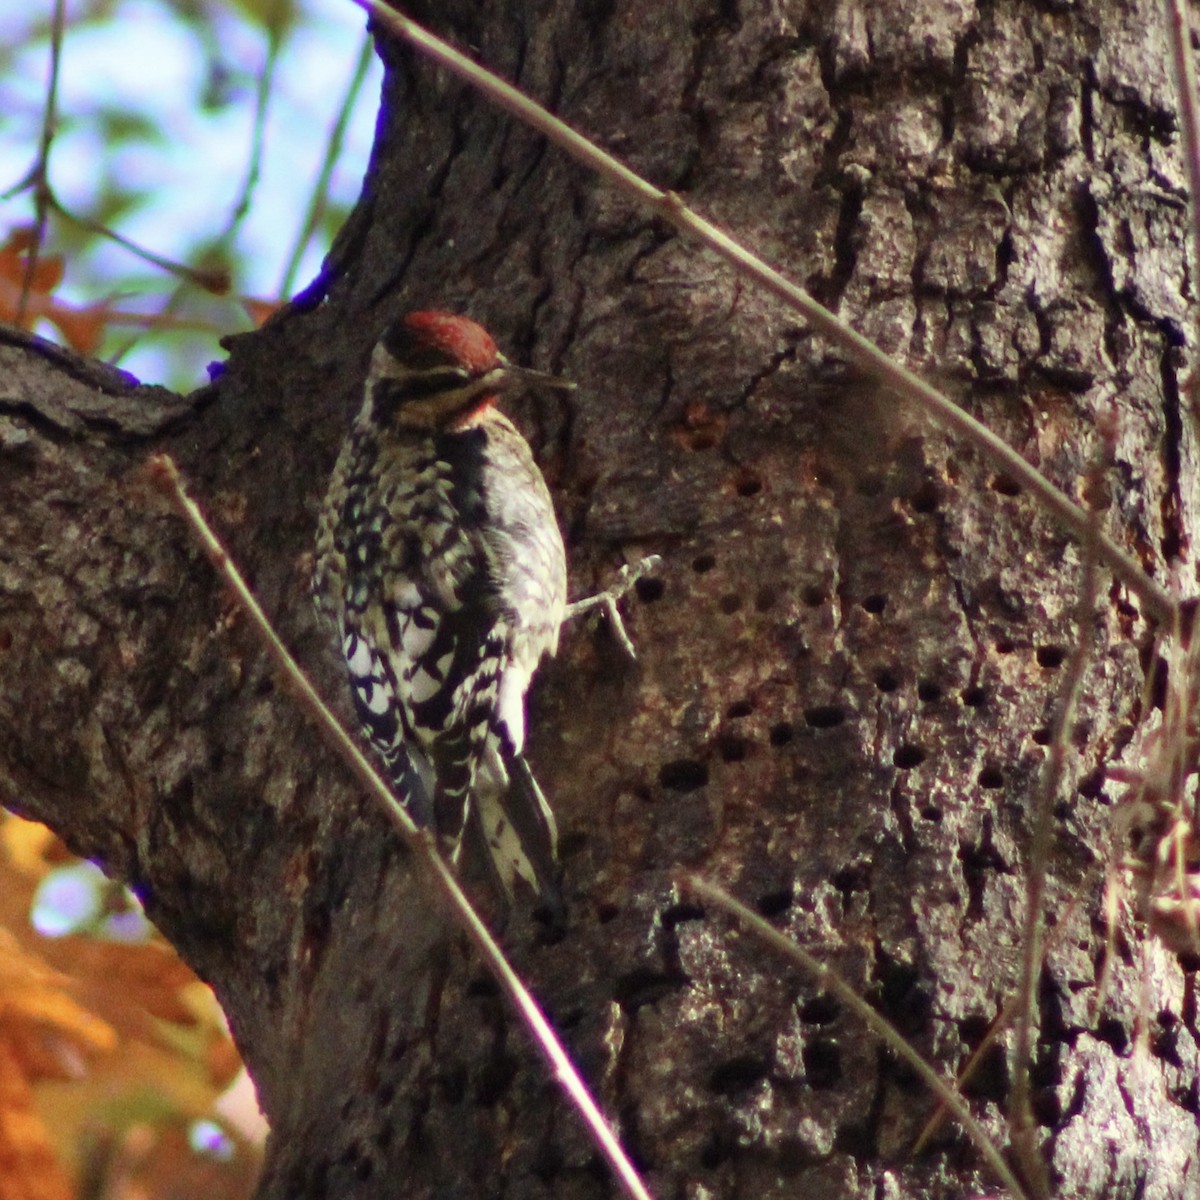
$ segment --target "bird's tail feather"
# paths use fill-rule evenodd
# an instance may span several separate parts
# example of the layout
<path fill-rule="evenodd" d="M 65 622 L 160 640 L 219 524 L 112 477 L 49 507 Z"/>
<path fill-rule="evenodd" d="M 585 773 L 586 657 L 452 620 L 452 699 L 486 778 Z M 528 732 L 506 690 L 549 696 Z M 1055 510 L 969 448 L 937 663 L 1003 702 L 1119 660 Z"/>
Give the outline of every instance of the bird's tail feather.
<path fill-rule="evenodd" d="M 522 754 L 506 755 L 509 781 L 507 793 L 483 793 L 476 798 L 477 836 L 483 842 L 484 857 L 504 897 L 511 902 L 518 877 L 525 882 L 555 921 L 565 918 L 565 905 L 559 885 L 557 857 L 557 831 L 553 812 Z"/>
<path fill-rule="evenodd" d="M 399 799 L 415 823 L 420 827 L 432 827 L 434 820 L 432 770 L 422 756 L 400 743 L 380 753 L 386 776 L 394 795 Z"/>

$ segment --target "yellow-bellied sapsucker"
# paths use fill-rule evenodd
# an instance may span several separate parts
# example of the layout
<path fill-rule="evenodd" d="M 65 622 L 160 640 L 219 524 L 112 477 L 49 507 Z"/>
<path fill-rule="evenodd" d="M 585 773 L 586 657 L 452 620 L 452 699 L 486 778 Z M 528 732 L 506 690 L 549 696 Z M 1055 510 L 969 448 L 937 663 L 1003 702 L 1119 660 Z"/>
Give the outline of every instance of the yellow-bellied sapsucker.
<path fill-rule="evenodd" d="M 525 694 L 542 655 L 556 651 L 567 596 L 564 548 L 547 487 L 525 440 L 494 404 L 502 390 L 525 382 L 565 386 L 559 379 L 511 366 L 484 329 L 466 318 L 439 312 L 417 312 L 390 326 L 374 350 L 366 383 L 364 404 L 341 450 L 321 514 L 313 588 L 318 607 L 337 627 L 358 715 L 398 797 L 418 824 L 434 828 L 446 856 L 457 865 L 465 838 L 476 839 L 508 897 L 518 876 L 557 908 L 555 819 L 523 756 Z"/>

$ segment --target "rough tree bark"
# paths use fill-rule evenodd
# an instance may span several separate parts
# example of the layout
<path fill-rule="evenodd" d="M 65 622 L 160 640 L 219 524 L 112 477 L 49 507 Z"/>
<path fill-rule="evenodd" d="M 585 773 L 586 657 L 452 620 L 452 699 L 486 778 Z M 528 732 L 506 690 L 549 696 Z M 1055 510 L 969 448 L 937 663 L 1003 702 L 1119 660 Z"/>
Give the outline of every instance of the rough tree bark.
<path fill-rule="evenodd" d="M 1125 916 L 1111 991 L 1097 1009 L 1104 936 L 1099 907 L 1118 795 L 1104 769 L 1136 739 L 1152 633 L 1123 589 L 1105 582 L 1094 629 L 1073 626 L 1080 553 L 1005 479 L 862 383 L 796 321 L 467 91 L 395 46 L 382 47 L 388 65 L 379 140 L 360 204 L 319 282 L 262 332 L 233 339 L 223 375 L 186 399 L 147 388 L 9 331 L 0 333 L 0 795 L 136 886 L 152 917 L 221 996 L 274 1128 L 263 1196 L 604 1196 L 614 1187 L 477 963 L 435 920 L 389 825 L 308 733 L 178 521 L 146 484 L 141 463 L 158 447 L 176 455 L 283 633 L 332 696 L 343 684 L 306 592 L 316 508 L 375 334 L 388 317 L 422 305 L 464 310 L 488 326 L 515 358 L 577 379 L 578 398 L 517 404 L 556 493 L 578 595 L 639 553 L 661 551 L 666 564 L 628 606 L 640 661 L 631 667 L 601 627 L 575 627 L 534 690 L 531 757 L 560 816 L 571 927 L 556 944 L 518 918 L 505 938 L 660 1196 L 954 1197 L 990 1185 L 969 1142 L 948 1131 L 918 1158 L 909 1151 L 932 1102 L 839 1005 L 673 887 L 680 866 L 713 876 L 827 958 L 947 1072 L 975 1047 L 1016 983 L 1030 815 L 1067 648 L 1094 637 L 1069 780 L 1058 805 L 1048 912 L 1061 925 L 1042 982 L 1034 1101 L 1061 1196 L 1194 1196 L 1198 1179 L 1196 1008 L 1190 975 Z M 1096 412 L 1112 407 L 1120 421 L 1116 464 L 1100 497 L 1104 527 L 1160 578 L 1188 549 L 1195 516 L 1196 450 L 1178 395 L 1190 329 L 1185 200 L 1165 41 L 1156 0 L 948 1 L 742 4 L 450 0 L 418 13 L 665 186 L 746 237 L 887 349 L 943 383 L 1072 494 L 1097 453 Z M 974 1109 L 1000 1140 L 1011 1082 L 1006 1052 L 995 1052 L 969 1092 Z M 448 972 L 439 996 L 427 988 L 431 952 Z M 1133 1055 L 1138 1017 L 1150 1023 L 1149 1055 Z"/>

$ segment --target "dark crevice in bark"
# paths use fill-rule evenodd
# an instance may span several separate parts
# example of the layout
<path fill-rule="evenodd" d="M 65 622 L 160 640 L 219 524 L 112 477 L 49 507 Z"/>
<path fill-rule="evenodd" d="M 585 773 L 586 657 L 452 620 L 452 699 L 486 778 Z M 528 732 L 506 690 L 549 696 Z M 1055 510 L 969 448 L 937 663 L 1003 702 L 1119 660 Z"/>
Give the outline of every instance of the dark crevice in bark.
<path fill-rule="evenodd" d="M 1184 433 L 1182 405 L 1177 379 L 1177 330 L 1163 329 L 1163 345 L 1160 363 L 1162 386 L 1164 429 L 1162 449 L 1165 472 L 1165 488 L 1160 500 L 1163 532 L 1160 548 L 1163 559 L 1171 565 L 1187 554 L 1191 541 L 1185 527 L 1185 507 L 1181 492 L 1181 462 Z"/>
<path fill-rule="evenodd" d="M 834 239 L 835 265 L 820 290 L 821 299 L 829 307 L 836 309 L 849 282 L 854 273 L 858 255 L 859 224 L 862 212 L 864 196 L 862 187 L 852 179 L 842 179 L 839 212 Z"/>
<path fill-rule="evenodd" d="M 1094 108 L 1096 92 L 1095 69 L 1094 64 L 1090 59 L 1084 62 L 1080 86 L 1080 142 L 1084 155 L 1089 162 L 1094 161 L 1095 152 L 1096 122 Z"/>

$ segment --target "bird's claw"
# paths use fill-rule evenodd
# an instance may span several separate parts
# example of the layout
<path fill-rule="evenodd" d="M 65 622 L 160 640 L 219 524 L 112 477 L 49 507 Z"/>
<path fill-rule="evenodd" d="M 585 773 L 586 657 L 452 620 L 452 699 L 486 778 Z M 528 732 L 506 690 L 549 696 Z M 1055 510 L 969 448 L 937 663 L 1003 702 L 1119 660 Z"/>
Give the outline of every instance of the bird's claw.
<path fill-rule="evenodd" d="M 620 569 L 614 582 L 604 591 L 567 604 L 564 615 L 564 621 L 576 618 L 596 608 L 602 608 L 607 616 L 612 630 L 618 642 L 630 658 L 636 660 L 636 651 L 626 629 L 618 607 L 618 602 L 636 585 L 639 580 L 656 569 L 662 562 L 660 555 L 649 555 L 633 563 L 627 563 Z"/>

